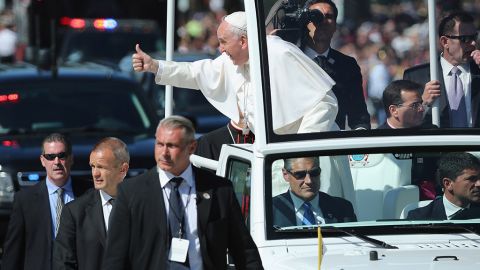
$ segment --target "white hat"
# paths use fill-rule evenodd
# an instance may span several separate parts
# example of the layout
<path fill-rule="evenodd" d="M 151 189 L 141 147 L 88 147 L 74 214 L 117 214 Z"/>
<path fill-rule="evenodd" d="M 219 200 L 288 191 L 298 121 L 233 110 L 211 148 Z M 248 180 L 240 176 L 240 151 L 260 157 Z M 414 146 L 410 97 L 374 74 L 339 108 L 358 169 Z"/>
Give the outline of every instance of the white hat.
<path fill-rule="evenodd" d="M 224 20 L 231 25 L 235 27 L 244 31 L 247 31 L 247 24 L 246 19 L 245 12 L 241 11 L 239 11 L 230 14 L 224 17 Z"/>

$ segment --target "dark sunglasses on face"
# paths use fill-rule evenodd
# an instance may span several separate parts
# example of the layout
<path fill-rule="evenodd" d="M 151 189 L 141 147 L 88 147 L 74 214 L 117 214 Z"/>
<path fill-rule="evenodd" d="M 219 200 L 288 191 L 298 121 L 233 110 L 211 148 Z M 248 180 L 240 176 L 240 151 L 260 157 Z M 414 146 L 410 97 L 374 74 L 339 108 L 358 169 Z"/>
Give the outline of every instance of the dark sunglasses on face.
<path fill-rule="evenodd" d="M 43 154 L 43 157 L 48 160 L 51 161 L 55 160 L 56 157 L 57 159 L 57 157 L 62 160 L 65 160 L 68 156 L 69 155 L 65 152 L 61 152 L 57 154 Z"/>
<path fill-rule="evenodd" d="M 474 33 L 476 34 L 468 35 L 460 35 L 456 36 L 450 35 L 443 35 L 446 37 L 451 39 L 455 39 L 459 40 L 463 43 L 471 43 L 473 41 L 477 41 L 478 33 Z"/>
<path fill-rule="evenodd" d="M 285 169 L 288 173 L 292 175 L 296 180 L 302 180 L 306 177 L 307 173 L 310 177 L 317 177 L 320 175 L 321 171 L 322 170 L 318 167 L 311 170 L 292 171 Z"/>

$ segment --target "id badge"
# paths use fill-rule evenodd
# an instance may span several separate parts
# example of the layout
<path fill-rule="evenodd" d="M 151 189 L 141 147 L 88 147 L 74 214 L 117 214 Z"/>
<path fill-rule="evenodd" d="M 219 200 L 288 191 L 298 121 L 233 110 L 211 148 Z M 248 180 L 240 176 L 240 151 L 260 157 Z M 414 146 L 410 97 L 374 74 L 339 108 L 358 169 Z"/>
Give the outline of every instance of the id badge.
<path fill-rule="evenodd" d="M 183 263 L 186 261 L 186 257 L 188 252 L 189 242 L 187 239 L 173 238 L 172 237 L 171 247 L 168 258 L 171 262 L 172 261 Z"/>

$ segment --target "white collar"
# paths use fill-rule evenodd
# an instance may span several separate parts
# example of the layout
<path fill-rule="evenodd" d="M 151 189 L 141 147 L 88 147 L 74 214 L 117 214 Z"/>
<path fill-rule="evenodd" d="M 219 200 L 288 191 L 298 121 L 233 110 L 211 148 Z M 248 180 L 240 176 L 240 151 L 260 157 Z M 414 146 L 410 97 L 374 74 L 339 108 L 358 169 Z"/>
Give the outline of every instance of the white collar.
<path fill-rule="evenodd" d="M 189 164 L 187 168 L 180 174 L 182 175 L 176 176 L 174 175 L 161 169 L 157 166 L 157 171 L 159 175 L 161 187 L 164 188 L 171 179 L 175 177 L 182 177 L 185 181 L 182 182 L 188 184 L 191 188 L 195 187 L 194 179 L 193 176 L 193 172 L 191 164 Z"/>
<path fill-rule="evenodd" d="M 446 215 L 448 219 L 458 211 L 463 209 L 465 209 L 456 205 L 451 202 L 443 195 L 443 203 L 445 210 Z M 469 208 L 470 205 L 469 205 L 466 207 L 465 208 Z"/>
<path fill-rule="evenodd" d="M 114 198 L 108 194 L 104 191 L 103 190 L 99 190 L 100 195 L 102 204 L 102 206 L 105 206 L 111 198 Z"/>

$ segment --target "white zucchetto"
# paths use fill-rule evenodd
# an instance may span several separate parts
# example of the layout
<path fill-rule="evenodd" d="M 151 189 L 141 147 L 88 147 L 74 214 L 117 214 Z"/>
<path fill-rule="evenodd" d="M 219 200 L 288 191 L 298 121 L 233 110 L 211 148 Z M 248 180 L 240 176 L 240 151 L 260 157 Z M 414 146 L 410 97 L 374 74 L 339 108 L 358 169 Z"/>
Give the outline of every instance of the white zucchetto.
<path fill-rule="evenodd" d="M 244 31 L 247 31 L 247 23 L 246 19 L 245 12 L 241 11 L 239 11 L 230 14 L 224 17 L 224 20 L 231 25 L 235 27 Z"/>

